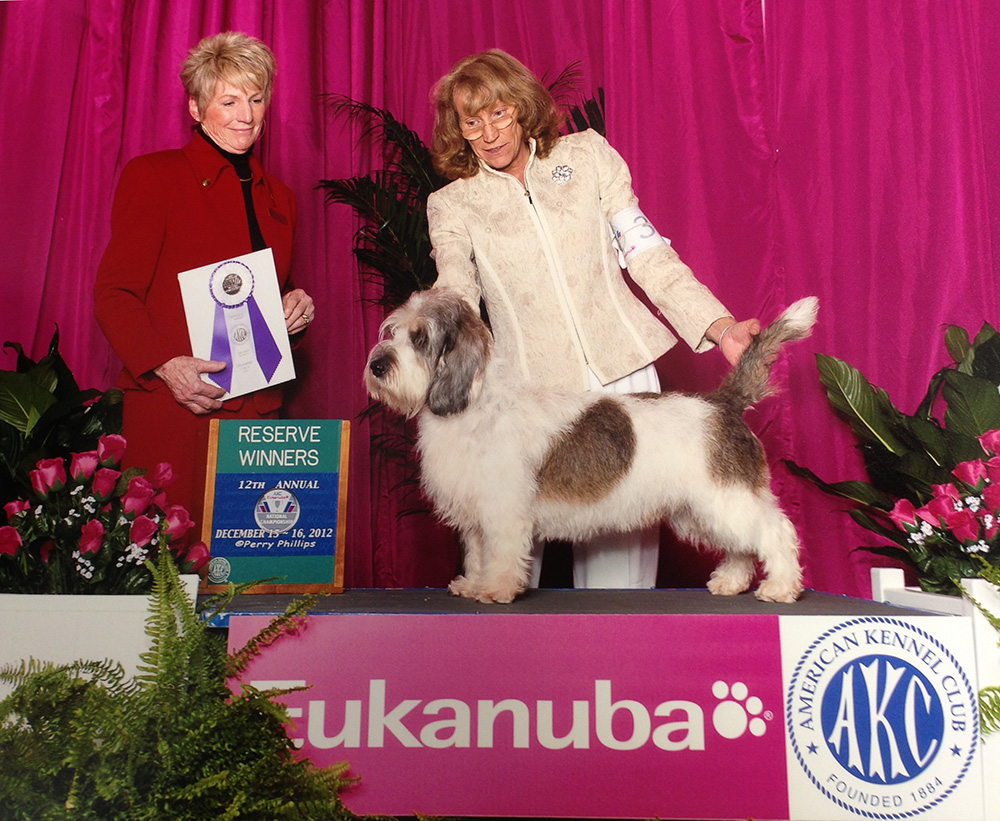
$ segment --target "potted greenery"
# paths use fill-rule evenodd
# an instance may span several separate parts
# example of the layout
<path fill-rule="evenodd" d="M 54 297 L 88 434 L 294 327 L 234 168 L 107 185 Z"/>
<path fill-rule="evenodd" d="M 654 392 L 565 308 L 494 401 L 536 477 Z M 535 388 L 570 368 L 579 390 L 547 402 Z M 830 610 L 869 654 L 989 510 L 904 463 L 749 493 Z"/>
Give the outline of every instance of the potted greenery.
<path fill-rule="evenodd" d="M 154 582 L 145 561 L 165 552 L 186 574 L 194 573 L 209 559 L 204 543 L 187 544 L 182 540 L 193 524 L 184 507 L 169 504 L 168 492 L 174 474 L 166 462 L 150 469 L 119 469 L 127 444 L 120 434 L 120 398 L 117 391 L 80 390 L 58 351 L 56 333 L 44 359 L 32 362 L 16 344 L 6 344 L 17 352 L 17 370 L 0 372 L 0 485 L 9 496 L 0 499 L 4 512 L 0 520 L 0 648 L 0 663 L 35 655 L 54 661 L 67 661 L 83 650 L 97 657 L 117 658 L 133 669 L 146 642 L 143 626 L 148 595 Z M 185 582 L 195 590 L 198 576 L 188 575 Z"/>
<path fill-rule="evenodd" d="M 230 681 L 265 645 L 301 627 L 309 601 L 296 602 L 238 652 L 228 655 L 225 636 L 209 628 L 181 587 L 174 563 L 163 550 L 155 565 L 147 562 L 154 580 L 146 628 L 151 645 L 135 678 L 127 678 L 121 666 L 107 661 L 78 661 L 61 666 L 30 661 L 0 668 L 0 682 L 16 688 L 0 704 L 0 813 L 5 819 L 99 819 L 129 821 L 179 819 L 334 819 L 355 817 L 340 803 L 339 792 L 349 784 L 345 763 L 322 769 L 296 754 L 284 728 L 288 718 L 285 708 L 272 700 L 288 690 L 259 690 Z M 207 616 L 224 608 L 246 584 L 206 602 Z"/>
<path fill-rule="evenodd" d="M 93 451 L 101 434 L 121 432 L 122 399 L 120 390 L 81 389 L 58 349 L 59 335 L 56 328 L 46 354 L 36 362 L 27 356 L 20 345 L 8 340 L 2 350 L 14 352 L 16 358 L 14 370 L 0 370 L 0 500 L 6 501 L 31 492 L 29 472 L 41 458 L 66 457 L 72 452 Z"/>
<path fill-rule="evenodd" d="M 932 375 L 925 396 L 912 415 L 895 408 L 886 392 L 870 383 L 858 370 L 835 358 L 817 353 L 818 372 L 832 406 L 849 424 L 863 458 L 868 481 L 853 480 L 828 483 L 809 470 L 789 461 L 787 467 L 825 492 L 853 503 L 847 512 L 855 522 L 882 539 L 884 543 L 856 548 L 898 560 L 913 572 L 921 590 L 906 588 L 901 570 L 876 568 L 872 572 L 876 598 L 931 611 L 967 615 L 972 618 L 976 663 L 980 681 L 981 725 L 985 733 L 1000 729 L 1000 690 L 993 684 L 1000 672 L 996 630 L 1000 630 L 1000 343 L 1000 335 L 986 323 L 972 340 L 963 328 L 947 325 L 944 342 L 953 362 Z M 984 748 L 987 766 L 1000 766 L 1000 748 L 993 739 Z M 966 602 L 952 600 L 954 595 L 964 595 Z"/>
<path fill-rule="evenodd" d="M 922 589 L 932 592 L 959 594 L 958 579 L 979 577 L 984 564 L 1000 567 L 1000 405 L 1000 335 L 986 323 L 973 340 L 958 326 L 947 326 L 945 344 L 954 363 L 933 374 L 926 395 L 912 415 L 898 410 L 883 389 L 872 386 L 859 371 L 836 358 L 817 354 L 818 372 L 832 406 L 849 424 L 863 458 L 868 481 L 826 482 L 813 472 L 790 461 L 785 463 L 794 474 L 807 478 L 824 492 L 853 502 L 848 514 L 855 522 L 882 539 L 884 543 L 857 548 L 898 560 L 910 567 Z"/>
<path fill-rule="evenodd" d="M 31 496 L 12 500 L 3 505 L 8 524 L 0 526 L 0 591 L 7 593 L 46 594 L 144 594 L 150 591 L 153 579 L 144 561 L 168 550 L 186 571 L 196 571 L 208 561 L 208 551 L 203 542 L 182 546 L 181 539 L 194 525 L 184 506 L 168 504 L 167 489 L 174 477 L 169 463 L 160 463 L 150 471 L 140 468 L 118 469 L 127 444 L 119 433 L 100 436 L 96 450 L 40 460 L 29 474 L 33 489 Z"/>

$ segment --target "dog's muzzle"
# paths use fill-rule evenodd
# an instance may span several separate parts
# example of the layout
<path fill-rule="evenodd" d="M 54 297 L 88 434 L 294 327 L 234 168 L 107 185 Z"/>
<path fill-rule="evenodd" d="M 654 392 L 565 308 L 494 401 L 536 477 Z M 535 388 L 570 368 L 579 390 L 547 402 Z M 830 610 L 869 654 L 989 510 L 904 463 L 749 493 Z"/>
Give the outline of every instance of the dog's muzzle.
<path fill-rule="evenodd" d="M 374 357 L 369 364 L 369 369 L 375 378 L 380 379 L 388 372 L 392 364 L 391 357 L 384 355 Z"/>

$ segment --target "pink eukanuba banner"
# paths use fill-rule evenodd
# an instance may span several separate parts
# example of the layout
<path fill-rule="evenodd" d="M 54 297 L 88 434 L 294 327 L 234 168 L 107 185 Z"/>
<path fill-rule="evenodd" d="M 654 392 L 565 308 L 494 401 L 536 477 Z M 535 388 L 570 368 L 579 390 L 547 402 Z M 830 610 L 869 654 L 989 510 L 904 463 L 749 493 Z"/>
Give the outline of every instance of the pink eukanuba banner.
<path fill-rule="evenodd" d="M 345 804 L 356 813 L 576 817 L 789 818 L 778 617 L 715 615 L 337 615 L 313 615 L 302 633 L 279 640 L 252 663 L 242 679 L 258 686 L 310 686 L 285 698 L 295 725 L 288 732 L 317 765 L 346 761 L 361 780 L 344 795 Z M 268 622 L 267 616 L 233 616 L 229 628 L 230 647 L 239 647 Z"/>

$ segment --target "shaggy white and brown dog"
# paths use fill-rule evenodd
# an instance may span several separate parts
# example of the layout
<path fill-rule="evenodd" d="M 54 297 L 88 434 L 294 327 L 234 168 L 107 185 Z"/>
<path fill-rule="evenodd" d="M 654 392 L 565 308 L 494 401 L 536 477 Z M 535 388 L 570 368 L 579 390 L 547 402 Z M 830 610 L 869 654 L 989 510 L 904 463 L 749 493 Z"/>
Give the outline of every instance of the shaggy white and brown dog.
<path fill-rule="evenodd" d="M 451 581 L 449 592 L 485 602 L 511 602 L 526 586 L 533 540 L 581 540 L 603 531 L 630 531 L 666 517 L 681 538 L 720 550 L 726 555 L 707 583 L 712 593 L 731 595 L 748 590 L 760 559 L 766 576 L 755 593 L 759 600 L 782 602 L 795 601 L 802 591 L 796 532 L 771 491 L 763 448 L 743 420 L 743 411 L 768 393 L 771 364 L 783 342 L 808 337 L 816 315 L 816 298 L 799 300 L 759 334 L 718 390 L 704 396 L 675 393 L 620 395 L 552 390 L 538 384 L 510 386 L 490 377 L 491 334 L 476 312 L 460 297 L 442 288 L 417 293 L 387 318 L 366 365 L 365 384 L 369 394 L 397 412 L 418 418 L 422 482 L 439 515 L 461 533 L 465 554 L 464 574 Z"/>

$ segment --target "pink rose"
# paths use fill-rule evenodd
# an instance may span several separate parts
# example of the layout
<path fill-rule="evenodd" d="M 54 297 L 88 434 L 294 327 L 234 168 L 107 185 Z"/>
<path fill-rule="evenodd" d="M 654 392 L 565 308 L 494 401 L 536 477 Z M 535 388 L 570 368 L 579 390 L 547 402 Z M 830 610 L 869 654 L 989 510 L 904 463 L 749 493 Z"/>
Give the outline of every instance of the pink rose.
<path fill-rule="evenodd" d="M 186 552 L 183 558 L 181 569 L 185 572 L 196 572 L 207 564 L 210 558 L 210 553 L 205 543 L 200 541 L 193 544 Z"/>
<path fill-rule="evenodd" d="M 946 483 L 948 484 L 933 485 L 931 486 L 933 494 L 935 498 L 949 498 L 955 500 L 961 500 L 961 495 L 953 483 Z"/>
<path fill-rule="evenodd" d="M 97 451 L 101 465 L 106 466 L 117 464 L 120 462 L 126 447 L 126 441 L 123 436 L 116 434 L 107 434 L 100 437 L 98 442 Z"/>
<path fill-rule="evenodd" d="M 170 505 L 165 512 L 165 522 L 166 526 L 165 531 L 170 541 L 177 539 L 184 535 L 196 523 L 190 518 L 186 509 L 180 505 Z"/>
<path fill-rule="evenodd" d="M 36 470 L 30 471 L 30 477 L 33 487 L 40 496 L 44 498 L 52 489 L 57 491 L 65 487 L 66 477 L 65 468 L 63 460 L 59 458 L 52 458 L 38 461 Z"/>
<path fill-rule="evenodd" d="M 141 547 L 149 543 L 158 529 L 158 524 L 147 516 L 139 515 L 132 523 L 129 536 L 130 541 Z"/>
<path fill-rule="evenodd" d="M 964 543 L 970 543 L 976 541 L 979 537 L 979 521 L 970 509 L 965 508 L 960 510 L 954 510 L 948 515 L 944 517 L 945 524 L 954 536 Z"/>
<path fill-rule="evenodd" d="M 4 505 L 4 509 L 9 520 L 19 513 L 24 511 L 30 509 L 32 503 L 27 500 L 14 500 Z"/>
<path fill-rule="evenodd" d="M 935 527 L 940 527 L 940 521 L 955 512 L 955 499 L 947 496 L 938 496 L 916 511 L 917 516 L 926 521 Z"/>
<path fill-rule="evenodd" d="M 986 451 L 995 454 L 1000 454 L 1000 430 L 992 430 L 986 432 L 977 438 L 979 442 Z"/>
<path fill-rule="evenodd" d="M 155 490 L 160 490 L 171 484 L 176 477 L 169 462 L 160 462 L 151 470 L 146 473 L 145 477 Z"/>
<path fill-rule="evenodd" d="M 23 544 L 20 534 L 14 527 L 8 525 L 6 526 L 0 526 L 0 555 L 7 555 L 14 556 L 17 552 L 18 548 Z"/>
<path fill-rule="evenodd" d="M 985 464 L 979 460 L 970 460 L 956 465 L 952 472 L 958 479 L 973 488 L 979 488 L 987 481 L 987 469 Z"/>
<path fill-rule="evenodd" d="M 81 528 L 80 541 L 80 551 L 84 554 L 88 553 L 95 554 L 100 550 L 105 530 L 103 524 L 99 521 L 95 519 L 86 522 Z M 47 562 L 47 552 L 43 559 Z"/>
<path fill-rule="evenodd" d="M 1000 483 L 991 483 L 984 488 L 982 493 L 984 505 L 988 508 L 987 512 L 997 514 L 1000 510 Z"/>
<path fill-rule="evenodd" d="M 48 558 L 51 551 L 55 546 L 53 541 L 47 540 L 39 549 L 39 554 L 43 562 L 48 562 Z"/>
<path fill-rule="evenodd" d="M 109 468 L 101 467 L 94 474 L 92 485 L 92 491 L 95 497 L 100 501 L 105 501 L 111 497 L 118 481 L 121 475 L 119 471 Z"/>
<path fill-rule="evenodd" d="M 71 454 L 70 472 L 70 476 L 74 479 L 79 482 L 89 479 L 93 475 L 97 468 L 99 462 L 96 450 L 87 452 Z"/>
<path fill-rule="evenodd" d="M 916 511 L 914 505 L 907 499 L 903 498 L 898 500 L 889 515 L 891 519 L 900 530 L 907 530 L 906 525 L 913 526 L 916 524 Z"/>
<path fill-rule="evenodd" d="M 80 553 L 95 553 L 101 549 L 101 544 L 104 540 L 104 526 L 96 519 L 92 519 L 80 529 Z M 46 555 L 42 557 L 43 561 L 48 561 L 48 553 L 46 550 Z"/>
<path fill-rule="evenodd" d="M 144 477 L 136 476 L 129 480 L 126 491 L 122 498 L 123 511 L 127 514 L 141 514 L 148 508 L 154 495 L 154 490 Z"/>

